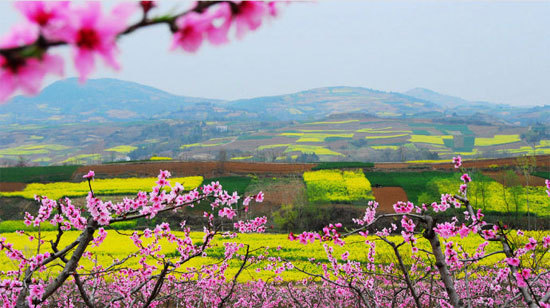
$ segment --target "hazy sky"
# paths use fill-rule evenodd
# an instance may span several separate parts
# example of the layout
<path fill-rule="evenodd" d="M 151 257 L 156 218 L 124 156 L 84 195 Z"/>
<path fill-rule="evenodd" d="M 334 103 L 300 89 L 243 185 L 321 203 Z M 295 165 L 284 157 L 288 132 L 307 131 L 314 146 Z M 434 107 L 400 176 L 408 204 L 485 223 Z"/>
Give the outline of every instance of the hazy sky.
<path fill-rule="evenodd" d="M 123 39 L 120 44 L 122 71 L 115 73 L 102 67 L 91 78 L 112 77 L 134 81 L 157 87 L 176 94 L 228 99 L 281 94 L 325 86 L 360 86 L 388 91 L 405 91 L 415 87 L 422 87 L 472 100 L 482 100 L 519 105 L 550 104 L 550 2 L 438 1 L 338 1 L 284 4 L 281 16 L 265 24 L 257 31 L 250 33 L 242 40 L 233 40 L 230 44 L 218 47 L 203 46 L 196 55 L 169 51 L 170 35 L 166 28 L 160 26 Z M 5 33 L 18 18 L 9 3 L 0 2 L 0 32 Z M 163 3 L 163 9 L 171 8 L 178 2 Z M 75 72 L 67 65 L 67 75 L 72 76 Z"/>

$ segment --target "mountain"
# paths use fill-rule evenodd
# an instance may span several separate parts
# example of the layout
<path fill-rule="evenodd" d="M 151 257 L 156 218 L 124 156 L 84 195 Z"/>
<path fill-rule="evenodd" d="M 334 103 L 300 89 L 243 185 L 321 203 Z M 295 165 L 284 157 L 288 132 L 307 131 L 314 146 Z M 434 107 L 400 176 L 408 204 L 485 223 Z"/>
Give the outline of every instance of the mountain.
<path fill-rule="evenodd" d="M 455 112 L 460 115 L 475 116 L 475 118 L 492 123 L 504 121 L 511 124 L 522 125 L 530 125 L 538 123 L 550 124 L 550 105 L 530 107 L 520 107 L 503 104 L 498 104 L 480 101 L 469 101 L 459 97 L 443 94 L 424 88 L 415 88 L 405 92 L 404 94 L 421 99 L 433 102 L 450 112 Z"/>
<path fill-rule="evenodd" d="M 106 123 L 148 120 L 243 121 L 255 120 L 266 121 L 282 121 L 313 120 L 344 113 L 362 113 L 384 118 L 422 118 L 445 119 L 451 116 L 465 123 L 476 120 L 494 124 L 499 123 L 529 124 L 539 122 L 549 122 L 547 107 L 528 108 L 482 102 L 473 102 L 458 97 L 441 94 L 428 89 L 416 88 L 403 93 L 387 92 L 361 87 L 324 87 L 288 94 L 227 101 L 175 95 L 152 87 L 132 82 L 114 79 L 92 79 L 81 85 L 75 77 L 52 83 L 35 97 L 17 96 L 7 103 L 0 106 L 0 125 L 21 124 L 42 124 L 55 125 L 71 123 Z"/>
<path fill-rule="evenodd" d="M 39 95 L 34 97 L 17 96 L 7 103 L 0 106 L 0 119 L 5 120 L 5 123 L 35 123 L 39 121 L 71 123 L 80 122 L 111 122 L 169 117 L 182 113 L 196 117 L 203 113 L 193 109 L 205 110 L 204 106 L 210 106 L 220 103 L 220 100 L 179 96 L 148 86 L 132 82 L 113 79 L 92 79 L 81 85 L 76 78 L 69 78 L 54 83 L 43 89 Z"/>
<path fill-rule="evenodd" d="M 296 120 L 317 119 L 335 114 L 356 112 L 361 113 L 367 113 L 383 117 L 403 117 L 421 114 L 425 116 L 432 114 L 439 114 L 444 111 L 440 106 L 429 101 L 398 93 L 381 91 L 358 87 L 324 87 L 290 94 L 237 100 L 228 102 L 227 105 L 234 108 L 264 114 L 280 120 Z"/>
<path fill-rule="evenodd" d="M 404 93 L 404 94 L 421 99 L 433 102 L 443 107 L 449 108 L 450 107 L 465 105 L 472 105 L 476 103 L 468 101 L 459 97 L 447 95 L 436 92 L 429 89 L 423 88 L 418 87 L 410 90 Z"/>

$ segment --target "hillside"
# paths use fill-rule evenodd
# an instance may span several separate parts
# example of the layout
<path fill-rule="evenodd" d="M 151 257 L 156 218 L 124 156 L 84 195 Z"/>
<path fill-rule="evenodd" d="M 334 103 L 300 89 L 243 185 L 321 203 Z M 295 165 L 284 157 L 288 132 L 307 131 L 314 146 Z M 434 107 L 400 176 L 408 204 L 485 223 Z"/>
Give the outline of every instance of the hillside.
<path fill-rule="evenodd" d="M 290 94 L 231 101 L 228 105 L 237 108 L 259 113 L 265 113 L 280 120 L 296 120 L 317 119 L 336 114 L 354 112 L 371 114 L 382 117 L 413 117 L 419 115 L 440 115 L 443 109 L 431 102 L 399 93 L 387 92 L 357 87 L 325 87 Z"/>
<path fill-rule="evenodd" d="M 35 123 L 39 121 L 48 121 L 49 124 L 65 123 L 100 122 L 98 123 L 129 121 L 156 118 L 178 118 L 182 112 L 195 119 L 207 118 L 205 113 L 200 111 L 220 102 L 219 100 L 179 96 L 168 93 L 155 88 L 131 82 L 114 79 L 96 79 L 89 80 L 84 84 L 80 84 L 76 78 L 71 78 L 55 82 L 47 87 L 36 97 L 17 96 L 6 104 L 0 106 L 0 115 L 4 124 L 16 124 Z"/>
<path fill-rule="evenodd" d="M 75 77 L 55 82 L 47 87 L 36 97 L 17 96 L 7 103 L 0 105 L 0 125 L 47 123 L 53 125 L 76 123 L 101 123 L 128 122 L 153 119 L 157 120 L 240 121 L 256 120 L 267 121 L 296 121 L 320 119 L 333 115 L 345 113 L 365 113 L 384 118 L 440 118 L 447 115 L 471 117 L 492 123 L 513 123 L 521 125 L 529 125 L 537 122 L 550 123 L 550 106 L 526 107 L 517 107 L 486 102 L 473 102 L 458 97 L 442 94 L 423 88 L 416 88 L 403 93 L 389 92 L 359 87 L 324 87 L 288 94 L 227 101 L 175 95 L 152 87 L 132 82 L 114 79 L 92 79 L 81 85 Z"/>

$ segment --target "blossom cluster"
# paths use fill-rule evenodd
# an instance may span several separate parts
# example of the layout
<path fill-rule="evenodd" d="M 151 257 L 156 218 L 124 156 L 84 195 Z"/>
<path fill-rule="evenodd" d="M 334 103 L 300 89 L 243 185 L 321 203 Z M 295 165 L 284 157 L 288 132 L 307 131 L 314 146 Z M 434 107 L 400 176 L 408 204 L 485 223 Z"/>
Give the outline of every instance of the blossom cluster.
<path fill-rule="evenodd" d="M 245 33 L 257 29 L 266 17 L 273 17 L 277 15 L 276 2 L 246 1 L 230 1 L 214 2 L 205 4 L 197 3 L 188 11 L 170 17 L 148 18 L 149 11 L 155 7 L 154 3 L 149 1 L 121 3 L 113 6 L 109 13 L 102 11 L 101 2 L 73 3 L 69 1 L 26 1 L 15 3 L 16 9 L 24 16 L 24 21 L 16 25 L 5 35 L 0 38 L 0 102 L 5 101 L 18 90 L 27 95 L 36 95 L 40 90 L 42 80 L 49 74 L 64 76 L 63 58 L 50 52 L 52 46 L 69 45 L 72 51 L 72 59 L 80 80 L 83 83 L 94 70 L 97 60 L 101 59 L 106 66 L 116 70 L 120 70 L 120 64 L 116 57 L 119 51 L 117 41 L 120 36 L 142 27 L 168 22 L 173 32 L 172 49 L 182 49 L 188 52 L 196 52 L 205 40 L 215 45 L 227 43 L 231 27 L 235 25 L 236 38 L 242 38 Z M 143 13 L 143 19 L 135 24 L 129 23 L 140 9 Z"/>

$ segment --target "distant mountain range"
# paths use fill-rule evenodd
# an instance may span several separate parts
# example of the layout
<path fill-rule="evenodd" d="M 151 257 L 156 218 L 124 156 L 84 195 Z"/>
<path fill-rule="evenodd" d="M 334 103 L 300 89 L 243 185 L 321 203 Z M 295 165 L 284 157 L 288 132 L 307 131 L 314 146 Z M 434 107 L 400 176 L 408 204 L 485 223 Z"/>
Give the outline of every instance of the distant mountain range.
<path fill-rule="evenodd" d="M 517 107 L 486 102 L 471 102 L 458 97 L 445 95 L 423 88 L 416 88 L 404 93 L 387 92 L 359 87 L 324 87 L 291 94 L 227 101 L 214 99 L 179 96 L 151 87 L 132 82 L 114 79 L 92 79 L 81 85 L 74 77 L 53 83 L 47 87 L 36 97 L 17 96 L 7 103 L 0 106 L 0 124 L 19 124 L 40 123 L 57 124 L 90 122 L 95 123 L 121 122 L 154 119 L 213 120 L 237 120 L 256 119 L 268 121 L 307 120 L 318 119 L 342 113 L 366 113 L 385 118 L 437 118 L 453 116 L 459 118 L 472 119 L 472 114 L 476 120 L 495 123 L 530 124 L 537 122 L 550 122 L 550 106 L 528 107 Z"/>

